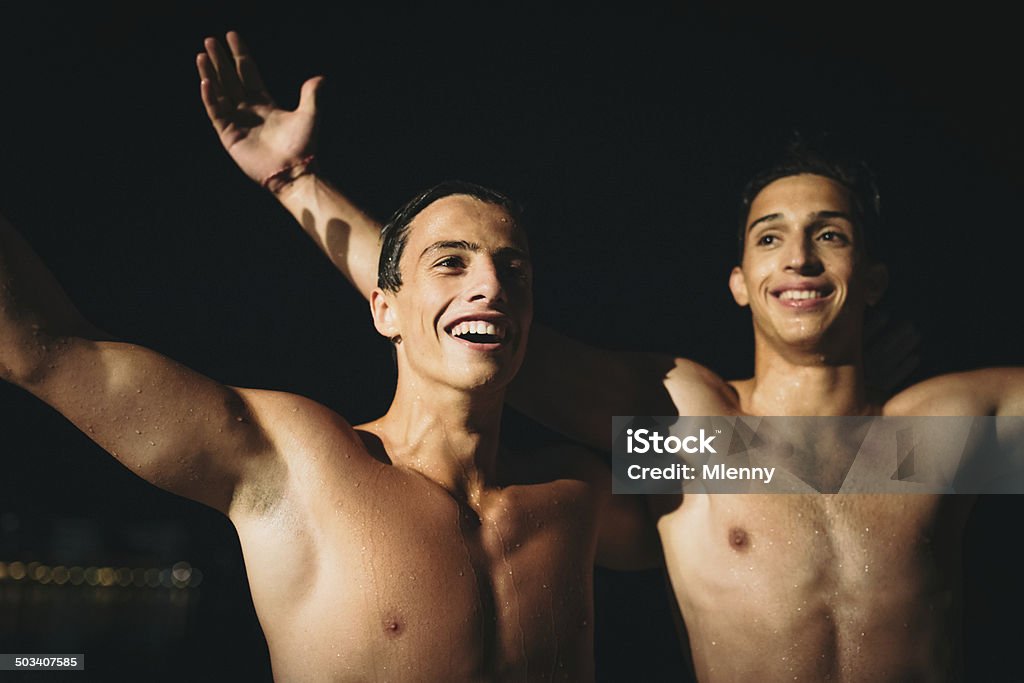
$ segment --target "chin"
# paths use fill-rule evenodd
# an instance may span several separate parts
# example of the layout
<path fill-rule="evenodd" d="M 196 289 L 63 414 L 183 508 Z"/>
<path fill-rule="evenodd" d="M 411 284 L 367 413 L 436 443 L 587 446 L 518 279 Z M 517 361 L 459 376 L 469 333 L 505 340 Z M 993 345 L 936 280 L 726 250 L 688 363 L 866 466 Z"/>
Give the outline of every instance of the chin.
<path fill-rule="evenodd" d="M 465 367 L 451 379 L 452 385 L 467 391 L 482 390 L 492 390 L 503 389 L 509 384 L 516 373 L 510 368 L 491 366 L 489 367 Z"/>

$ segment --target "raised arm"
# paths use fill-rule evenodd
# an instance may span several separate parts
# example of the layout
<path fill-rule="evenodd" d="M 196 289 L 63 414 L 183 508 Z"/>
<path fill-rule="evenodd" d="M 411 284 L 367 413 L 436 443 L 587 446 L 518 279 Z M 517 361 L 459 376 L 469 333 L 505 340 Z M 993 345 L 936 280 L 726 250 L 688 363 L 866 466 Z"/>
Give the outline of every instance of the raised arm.
<path fill-rule="evenodd" d="M 267 91 L 249 51 L 236 32 L 227 33 L 228 52 L 216 39 L 207 38 L 197 59 L 203 103 L 222 144 L 246 175 L 272 192 L 350 282 L 368 299 L 376 284 L 380 226 L 317 174 L 315 166 L 308 161 L 315 155 L 316 94 L 321 78 L 308 79 L 302 87 L 299 104 L 295 112 L 278 108 Z M 510 404 L 543 424 L 581 442 L 606 450 L 610 449 L 611 416 L 617 414 L 677 414 L 662 381 L 674 364 L 671 358 L 597 350 L 537 325 L 532 330 L 527 361 L 508 394 Z"/>
<path fill-rule="evenodd" d="M 225 149 L 246 175 L 273 194 L 353 285 L 368 299 L 375 285 L 379 250 L 380 224 L 369 217 L 315 172 L 315 136 L 317 121 L 317 95 L 323 79 L 319 77 L 308 79 L 302 86 L 298 106 L 293 112 L 278 107 L 266 89 L 254 61 L 237 33 L 229 31 L 227 38 L 230 55 L 215 38 L 207 38 L 204 43 L 205 51 L 196 57 L 201 83 L 201 97 L 209 117 Z"/>
<path fill-rule="evenodd" d="M 885 407 L 887 413 L 897 415 L 1006 416 L 1024 416 L 1024 368 L 1002 367 L 963 372 L 935 377 L 915 385 L 895 396 Z"/>
<path fill-rule="evenodd" d="M 246 392 L 222 386 L 148 349 L 110 339 L 85 321 L 29 246 L 7 221 L 0 217 L 0 377 L 27 390 L 57 410 L 133 472 L 161 488 L 198 501 L 226 513 L 243 486 L 254 481 L 271 466 L 273 449 L 253 414 Z"/>

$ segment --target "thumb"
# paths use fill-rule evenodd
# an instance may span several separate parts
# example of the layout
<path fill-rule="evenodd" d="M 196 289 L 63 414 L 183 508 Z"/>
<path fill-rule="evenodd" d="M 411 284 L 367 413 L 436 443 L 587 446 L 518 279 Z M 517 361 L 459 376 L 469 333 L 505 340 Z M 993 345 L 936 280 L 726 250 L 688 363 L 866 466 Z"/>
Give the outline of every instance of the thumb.
<path fill-rule="evenodd" d="M 324 76 L 317 76 L 307 80 L 301 87 L 299 104 L 297 110 L 315 116 L 317 111 L 317 101 L 321 86 L 324 80 Z"/>

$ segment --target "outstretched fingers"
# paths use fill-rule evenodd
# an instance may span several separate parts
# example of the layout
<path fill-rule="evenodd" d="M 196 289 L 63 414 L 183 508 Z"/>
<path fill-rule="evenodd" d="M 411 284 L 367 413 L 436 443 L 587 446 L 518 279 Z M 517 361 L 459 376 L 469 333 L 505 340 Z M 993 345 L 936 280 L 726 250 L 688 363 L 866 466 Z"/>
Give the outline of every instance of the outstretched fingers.
<path fill-rule="evenodd" d="M 227 42 L 233 57 L 240 85 L 247 96 L 258 98 L 267 103 L 273 102 L 265 86 L 256 64 L 240 35 L 234 31 L 229 31 L 226 36 Z"/>
<path fill-rule="evenodd" d="M 200 78 L 200 84 L 201 98 L 208 116 L 219 134 L 228 125 L 231 108 L 223 96 L 218 78 L 207 54 L 201 52 L 197 57 L 196 63 Z"/>
<path fill-rule="evenodd" d="M 204 40 L 204 47 L 218 78 L 221 89 L 221 93 L 233 107 L 244 101 L 244 92 L 236 70 L 236 65 L 234 61 L 215 38 L 209 37 Z"/>

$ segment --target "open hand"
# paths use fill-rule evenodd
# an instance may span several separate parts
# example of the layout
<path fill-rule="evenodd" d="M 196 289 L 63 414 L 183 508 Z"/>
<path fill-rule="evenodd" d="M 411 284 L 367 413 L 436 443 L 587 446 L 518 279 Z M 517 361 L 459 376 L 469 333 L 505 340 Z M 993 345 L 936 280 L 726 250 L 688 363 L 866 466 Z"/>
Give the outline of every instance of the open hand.
<path fill-rule="evenodd" d="M 323 77 L 312 77 L 302 85 L 298 107 L 293 112 L 279 108 L 268 93 L 256 66 L 240 36 L 234 31 L 227 33 L 226 39 L 231 52 L 230 56 L 215 38 L 206 38 L 204 42 L 205 51 L 197 56 L 197 66 L 201 81 L 201 97 L 207 113 L 225 149 L 246 175 L 262 185 L 273 175 L 284 169 L 298 165 L 315 152 L 316 98 Z"/>

